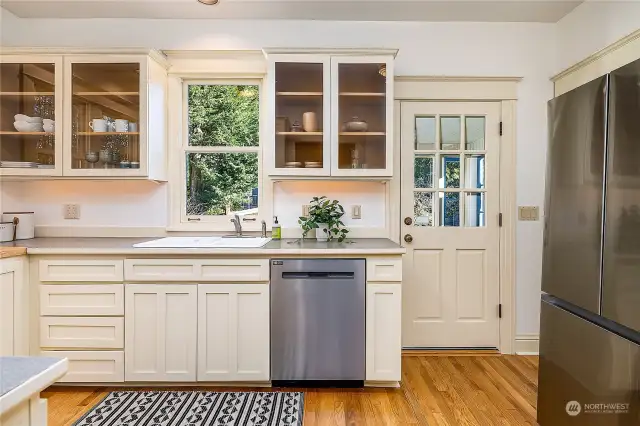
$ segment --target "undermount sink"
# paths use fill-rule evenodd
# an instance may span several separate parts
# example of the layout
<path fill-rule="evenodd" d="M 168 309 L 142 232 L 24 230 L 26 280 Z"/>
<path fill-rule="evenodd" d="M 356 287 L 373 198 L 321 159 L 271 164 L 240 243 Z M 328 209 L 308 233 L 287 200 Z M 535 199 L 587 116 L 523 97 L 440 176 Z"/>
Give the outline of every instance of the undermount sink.
<path fill-rule="evenodd" d="M 136 244 L 134 244 L 133 248 L 260 248 L 270 241 L 270 238 L 252 237 L 246 237 L 240 237 L 168 237 Z"/>

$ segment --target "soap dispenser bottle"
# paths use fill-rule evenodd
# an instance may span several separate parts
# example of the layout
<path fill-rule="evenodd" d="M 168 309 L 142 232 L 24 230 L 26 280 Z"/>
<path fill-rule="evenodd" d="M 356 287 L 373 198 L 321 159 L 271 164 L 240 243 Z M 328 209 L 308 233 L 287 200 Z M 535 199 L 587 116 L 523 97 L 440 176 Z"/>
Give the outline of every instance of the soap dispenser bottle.
<path fill-rule="evenodd" d="M 278 220 L 277 216 L 274 216 L 274 223 L 272 226 L 271 238 L 274 240 L 280 240 L 281 238 L 281 226 L 278 222 Z"/>

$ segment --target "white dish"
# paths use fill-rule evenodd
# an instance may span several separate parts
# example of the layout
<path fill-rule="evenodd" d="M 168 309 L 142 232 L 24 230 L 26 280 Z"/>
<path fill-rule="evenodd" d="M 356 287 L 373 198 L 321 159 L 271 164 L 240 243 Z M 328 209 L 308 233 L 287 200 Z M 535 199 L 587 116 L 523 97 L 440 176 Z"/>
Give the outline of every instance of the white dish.
<path fill-rule="evenodd" d="M 14 116 L 15 121 L 18 122 L 38 123 L 42 123 L 43 119 L 40 117 L 32 117 L 22 114 L 18 114 Z"/>
<path fill-rule="evenodd" d="M 14 127 L 17 131 L 22 132 L 41 132 L 43 131 L 43 127 L 42 123 L 34 123 L 22 121 L 17 121 L 15 122 L 14 123 Z"/>
<path fill-rule="evenodd" d="M 293 166 L 297 167 L 302 166 L 302 162 L 285 162 L 285 166 Z"/>
<path fill-rule="evenodd" d="M 53 124 L 46 124 L 43 126 L 43 130 L 48 133 L 52 133 L 55 132 L 55 125 Z"/>

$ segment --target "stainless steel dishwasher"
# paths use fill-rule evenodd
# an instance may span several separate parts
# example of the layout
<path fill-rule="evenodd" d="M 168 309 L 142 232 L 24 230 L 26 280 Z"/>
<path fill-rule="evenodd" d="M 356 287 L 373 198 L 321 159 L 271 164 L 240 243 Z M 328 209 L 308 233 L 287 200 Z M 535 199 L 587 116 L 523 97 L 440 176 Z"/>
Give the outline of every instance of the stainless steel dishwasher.
<path fill-rule="evenodd" d="M 365 259 L 271 259 L 271 379 L 274 386 L 325 386 L 358 387 L 363 386 L 365 377 Z"/>

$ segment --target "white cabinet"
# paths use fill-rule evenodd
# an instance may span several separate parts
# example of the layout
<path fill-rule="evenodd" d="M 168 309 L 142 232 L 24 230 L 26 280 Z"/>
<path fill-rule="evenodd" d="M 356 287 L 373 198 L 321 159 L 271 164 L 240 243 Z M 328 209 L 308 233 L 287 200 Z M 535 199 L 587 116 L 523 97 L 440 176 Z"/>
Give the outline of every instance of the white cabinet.
<path fill-rule="evenodd" d="M 174 381 L 187 382 L 196 380 L 197 289 L 197 284 L 125 284 L 125 380 L 130 381 Z"/>
<path fill-rule="evenodd" d="M 367 283 L 366 296 L 366 381 L 401 381 L 401 283 Z"/>
<path fill-rule="evenodd" d="M 26 262 L 26 256 L 4 259 L 0 259 L 0 356 L 11 356 L 28 355 L 28 320 Z"/>
<path fill-rule="evenodd" d="M 269 315 L 269 286 L 265 284 L 199 284 L 198 289 L 198 381 L 268 381 L 270 376 Z"/>
<path fill-rule="evenodd" d="M 269 108 L 268 141 L 271 145 L 266 161 L 270 176 L 291 176 L 380 177 L 387 178 L 392 176 L 393 132 L 393 67 L 394 51 L 370 51 L 368 55 L 346 55 L 342 52 L 318 54 L 314 55 L 268 51 L 268 101 Z"/>

